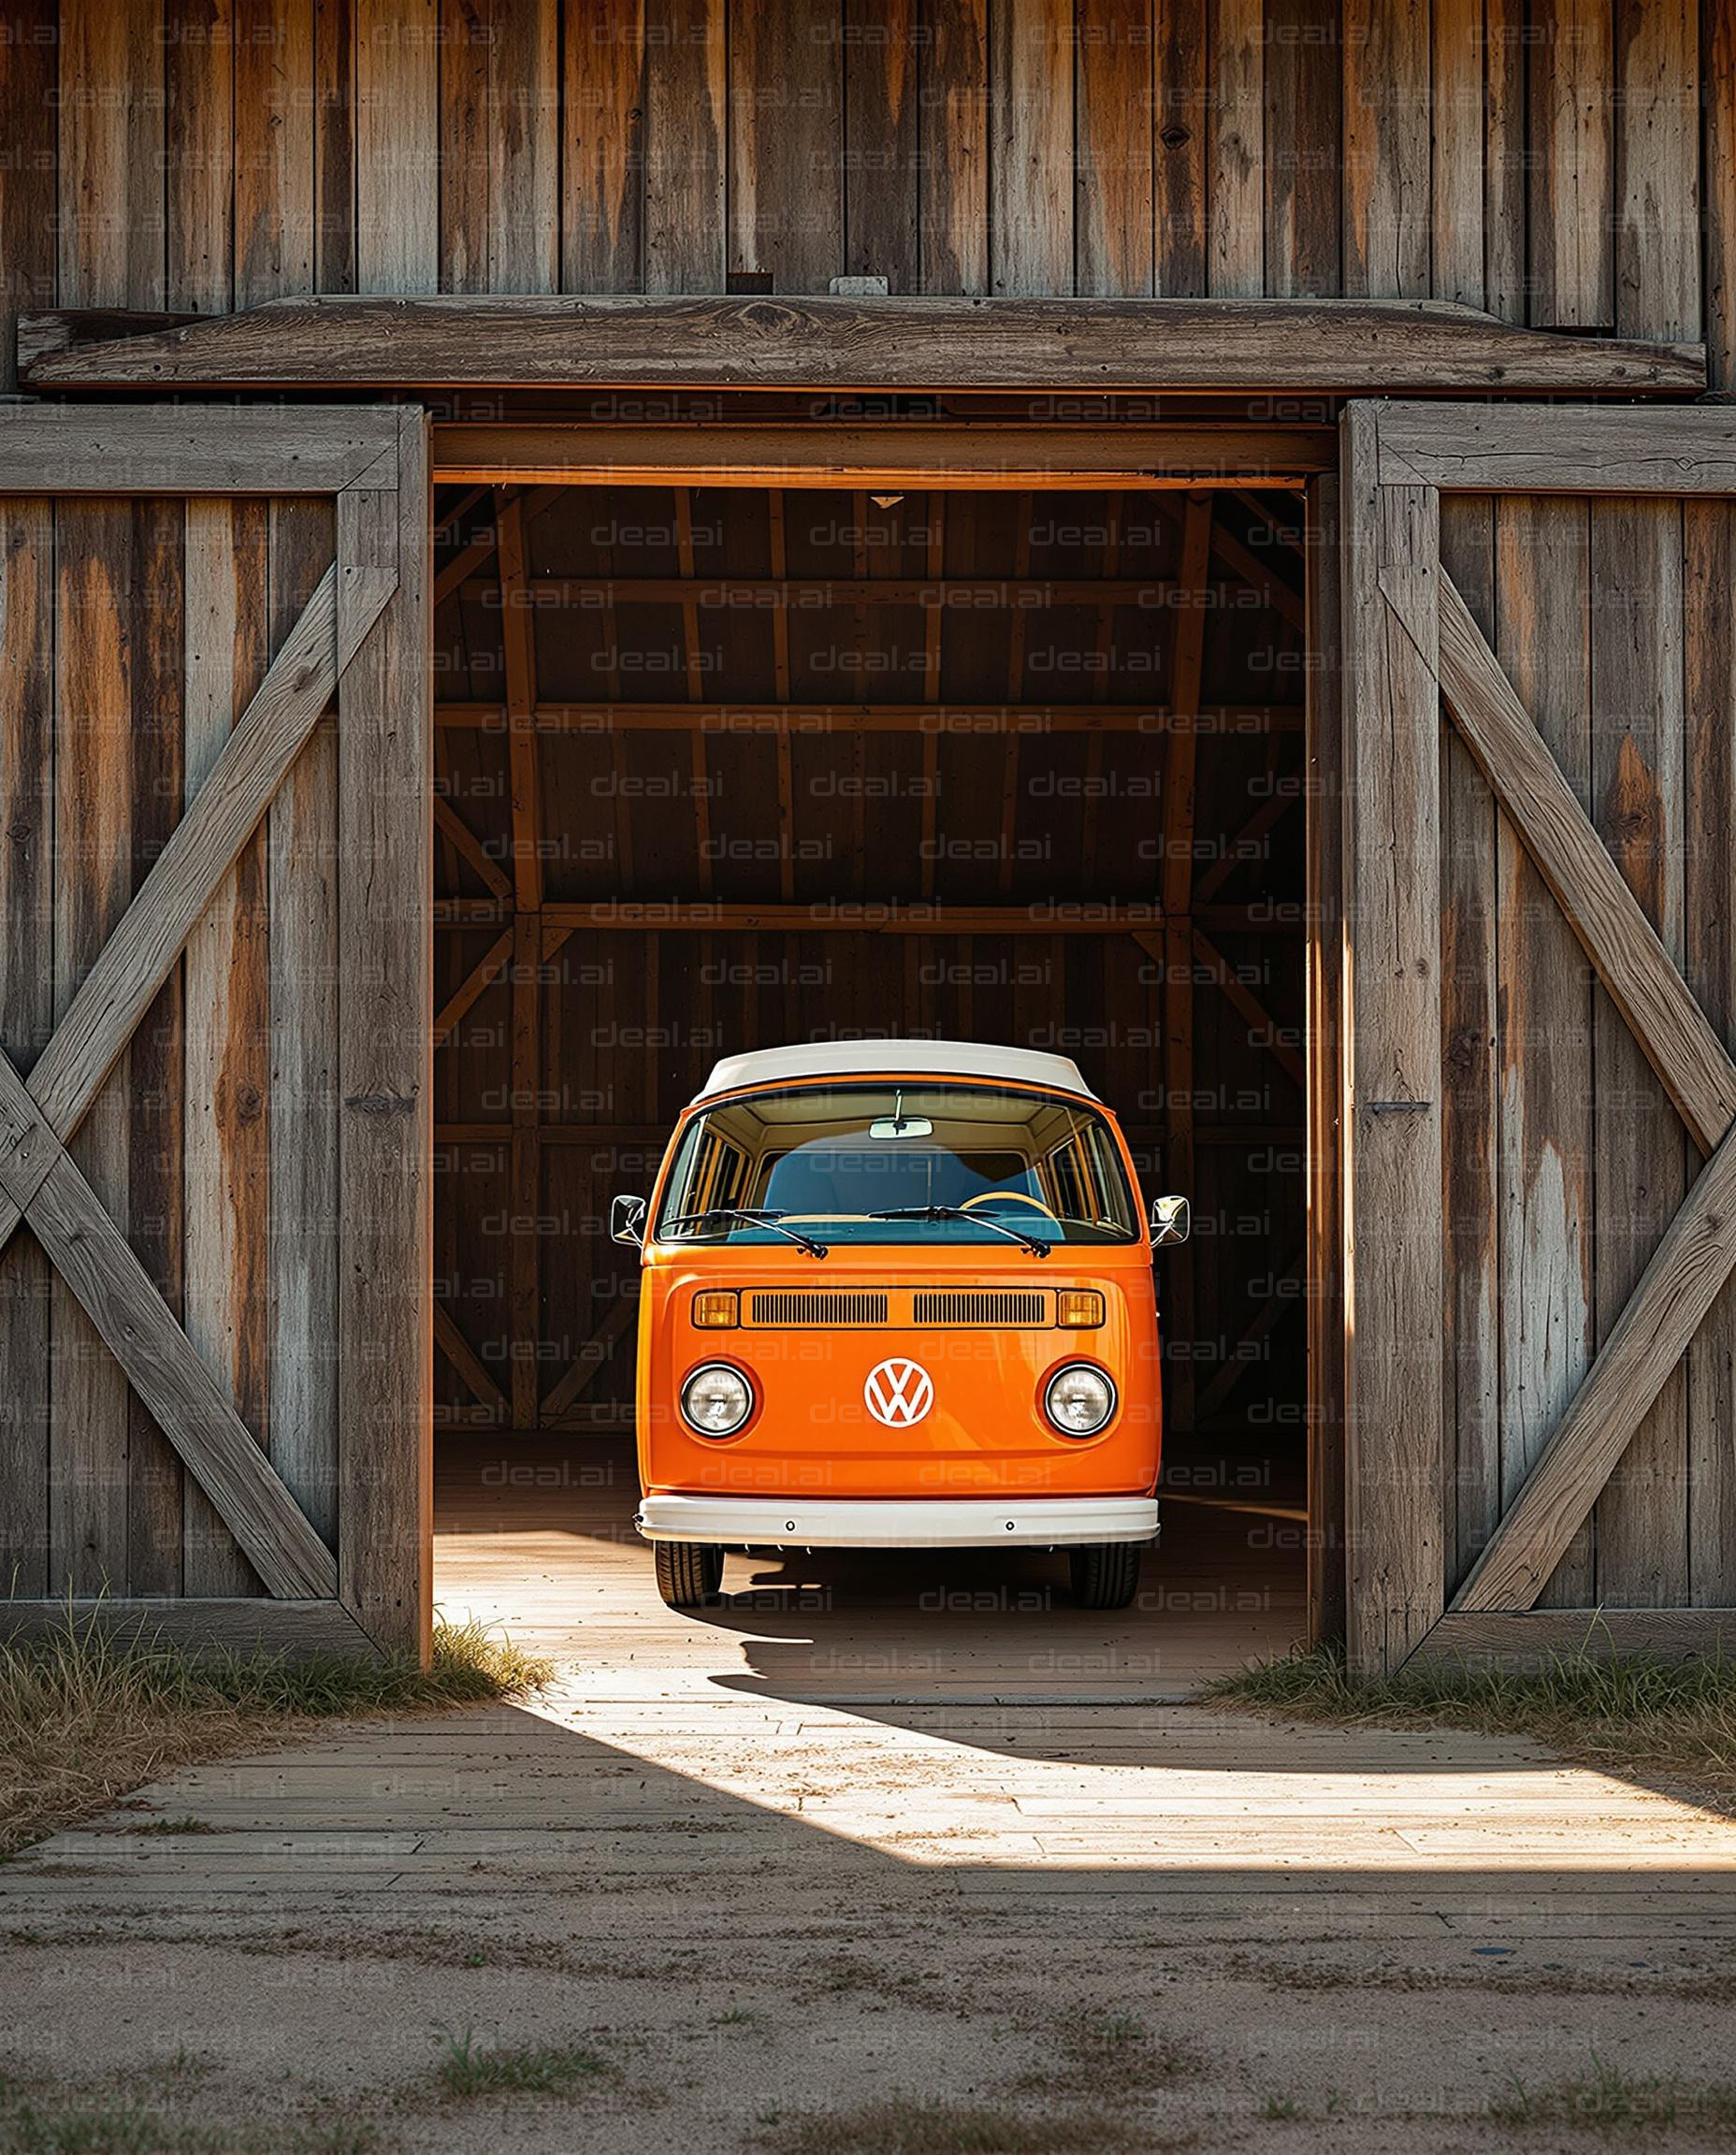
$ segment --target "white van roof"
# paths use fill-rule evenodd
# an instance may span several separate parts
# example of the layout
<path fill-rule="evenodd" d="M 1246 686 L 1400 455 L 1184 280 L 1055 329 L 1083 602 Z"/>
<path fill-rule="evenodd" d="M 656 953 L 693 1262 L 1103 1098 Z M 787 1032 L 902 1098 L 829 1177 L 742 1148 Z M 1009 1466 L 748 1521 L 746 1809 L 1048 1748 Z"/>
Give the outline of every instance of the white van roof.
<path fill-rule="evenodd" d="M 1017 1081 L 1094 1098 L 1074 1061 L 1061 1055 L 985 1043 L 925 1039 L 877 1038 L 806 1043 L 749 1052 L 719 1060 L 695 1097 L 696 1101 L 748 1086 L 814 1078 L 888 1074 L 958 1077 Z"/>

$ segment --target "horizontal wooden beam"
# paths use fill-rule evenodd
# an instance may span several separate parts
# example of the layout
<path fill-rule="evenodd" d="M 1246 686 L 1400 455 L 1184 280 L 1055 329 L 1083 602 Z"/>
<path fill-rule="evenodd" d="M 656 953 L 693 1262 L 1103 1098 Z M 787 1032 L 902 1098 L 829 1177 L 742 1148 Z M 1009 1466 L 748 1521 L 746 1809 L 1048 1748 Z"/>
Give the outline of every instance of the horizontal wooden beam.
<path fill-rule="evenodd" d="M 1309 476 L 1335 468 L 1337 434 L 1331 427 L 1288 424 L 1089 422 L 1063 426 L 997 420 L 670 424 L 443 423 L 434 428 L 435 476 L 440 482 L 728 485 L 794 489 L 1003 490 L 1172 490 L 1235 482 L 1299 489 Z"/>
<path fill-rule="evenodd" d="M 618 900 L 589 903 L 550 902 L 539 910 L 543 925 L 596 933 L 889 933 L 939 936 L 981 935 L 1133 935 L 1164 924 L 1166 916 L 1156 903 L 1048 901 L 1029 906 L 949 906 L 932 901 L 841 900 L 760 905 L 703 901 Z M 1295 933 L 1302 931 L 1302 908 L 1217 906 L 1195 910 L 1189 918 L 1214 933 Z M 447 899 L 433 902 L 436 924 L 484 926 L 510 918 L 513 908 L 491 899 Z"/>
<path fill-rule="evenodd" d="M 1693 393 L 1706 384 L 1703 347 L 1536 332 L 1451 303 L 1349 299 L 1042 298 L 438 295 L 408 298 L 337 296 L 290 297 L 116 340 L 86 342 L 51 318 L 27 317 L 22 332 L 22 377 L 32 387 L 153 389 L 676 387 L 892 392 L 951 389 L 1214 394 L 1236 389 L 1334 392 L 1532 391 L 1558 394 Z"/>
<path fill-rule="evenodd" d="M 724 574 L 680 577 L 539 576 L 526 585 L 529 610 L 656 604 L 688 607 L 702 613 L 788 615 L 832 607 L 886 605 L 976 614 L 1001 609 L 1118 606 L 1132 610 L 1168 611 L 1184 605 L 1201 610 L 1200 587 L 1160 578 L 919 577 L 916 578 L 760 577 Z M 1241 592 L 1239 604 L 1214 603 L 1213 613 L 1257 612 L 1248 597 L 1268 600 L 1274 611 L 1300 620 L 1300 598 L 1261 576 L 1263 589 L 1250 594 L 1240 573 L 1209 581 L 1204 590 Z"/>
<path fill-rule="evenodd" d="M 1727 404 L 1686 408 L 1555 407 L 1546 411 L 1504 404 L 1400 402 L 1382 403 L 1374 411 L 1379 476 L 1382 484 L 1421 484 L 1456 491 L 1514 490 L 1562 494 L 1736 495 L 1736 409 Z"/>
<path fill-rule="evenodd" d="M 1736 1650 L 1736 1607 L 1572 1610 L 1558 1609 L 1446 1613 L 1425 1636 L 1405 1665 L 1410 1669 L 1434 1664 L 1525 1673 L 1541 1670 L 1560 1660 L 1649 1656 L 1662 1659 L 1729 1658 Z"/>
<path fill-rule="evenodd" d="M 395 407 L 222 408 L 66 405 L 21 402 L 0 405 L 0 489 L 8 494 L 310 494 L 397 489 L 399 413 Z"/>
<path fill-rule="evenodd" d="M 382 1652 L 340 1601 L 334 1598 L 280 1599 L 256 1597 L 177 1598 L 106 1597 L 99 1599 L 34 1598 L 0 1599 L 0 1640 L 32 1642 L 94 1631 L 114 1645 L 268 1654 L 334 1654 L 378 1662 Z"/>
<path fill-rule="evenodd" d="M 1175 727 L 1176 714 L 1159 705 L 917 704 L 541 703 L 534 708 L 534 725 L 539 733 L 607 734 L 629 731 L 694 731 L 725 736 L 741 733 L 841 735 L 868 732 L 956 735 L 988 734 L 1131 733 L 1160 737 Z M 1204 736 L 1261 736 L 1270 732 L 1300 732 L 1304 719 L 1301 706 L 1208 706 L 1192 715 L 1191 723 Z M 437 729 L 506 733 L 511 730 L 505 706 L 480 702 L 436 703 Z"/>

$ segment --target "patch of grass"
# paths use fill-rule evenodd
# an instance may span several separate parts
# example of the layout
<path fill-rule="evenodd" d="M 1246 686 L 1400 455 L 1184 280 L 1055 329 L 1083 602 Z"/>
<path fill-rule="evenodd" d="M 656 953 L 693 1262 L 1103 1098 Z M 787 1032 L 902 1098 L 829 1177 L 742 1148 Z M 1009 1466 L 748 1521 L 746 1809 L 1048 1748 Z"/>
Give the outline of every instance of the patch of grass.
<path fill-rule="evenodd" d="M 1488 2105 L 1493 2120 L 1511 2126 L 1559 2126 L 1600 2133 L 1639 2128 L 1714 2127 L 1726 2131 L 1736 2125 L 1736 2086 L 1676 2081 L 1654 2075 L 1631 2075 L 1593 2057 L 1591 2072 L 1531 2090 L 1515 2076 L 1505 2092 Z"/>
<path fill-rule="evenodd" d="M 1019 2088 L 1043 2093 L 1078 2092 L 1113 2103 L 1146 2090 L 1193 2076 L 1202 2070 L 1202 2061 L 1193 2049 L 1170 2037 L 1155 2035 L 1143 2021 L 1131 2015 L 1083 2010 L 1055 2017 L 1032 2032 L 1046 2033 L 1060 2048 L 1056 2063 L 1020 2075 Z"/>
<path fill-rule="evenodd" d="M 468 2030 L 461 2035 L 450 2036 L 436 2072 L 443 2090 L 453 2097 L 469 2098 L 501 2093 L 561 2093 L 608 2074 L 608 2061 L 582 2047 L 512 2047 L 485 2046 Z"/>
<path fill-rule="evenodd" d="M 1304 2105 L 1293 2098 L 1269 2093 L 1262 2102 L 1259 2115 L 1266 2121 L 1288 2121 L 1303 2119 L 1307 2115 Z"/>
<path fill-rule="evenodd" d="M 1517 1673 L 1447 1664 L 1423 1666 L 1383 1678 L 1353 1679 L 1338 1651 L 1318 1649 L 1263 1663 L 1203 1686 L 1196 1699 L 1348 1726 L 1454 1728 L 1532 1737 L 1570 1758 L 1619 1772 L 1640 1771 L 1686 1785 L 1704 1801 L 1727 1810 L 1736 1808 L 1736 1664 L 1720 1658 L 1671 1662 L 1642 1656 L 1554 1656 L 1534 1672 Z"/>
<path fill-rule="evenodd" d="M 1191 2136 L 1167 2139 L 1136 2130 L 1125 2120 L 1095 2111 L 1049 2111 L 1035 2115 L 999 2108 L 901 2099 L 833 2112 L 811 2111 L 766 2121 L 758 2141 L 772 2155 L 1158 2155 L 1158 2151 L 1191 2145 Z"/>
<path fill-rule="evenodd" d="M 13 2085 L 0 2080 L 0 2155 L 378 2155 L 383 2146 L 370 2126 L 347 2122 L 331 2127 L 268 2126 L 242 2128 L 199 2124 L 176 2119 L 148 2108 L 91 2094 L 68 2100 L 24 2092 Z"/>
<path fill-rule="evenodd" d="M 115 1635 L 91 1616 L 69 1613 L 65 1627 L 40 1640 L 0 1646 L 0 1857 L 109 1805 L 121 1795 L 183 1765 L 301 1734 L 328 1717 L 435 1709 L 527 1695 L 547 1683 L 550 1666 L 479 1625 L 437 1625 L 430 1665 L 329 1655 L 305 1656 L 183 1649 L 148 1634 Z M 152 1823 L 142 1831 L 203 1830 L 199 1824 Z"/>

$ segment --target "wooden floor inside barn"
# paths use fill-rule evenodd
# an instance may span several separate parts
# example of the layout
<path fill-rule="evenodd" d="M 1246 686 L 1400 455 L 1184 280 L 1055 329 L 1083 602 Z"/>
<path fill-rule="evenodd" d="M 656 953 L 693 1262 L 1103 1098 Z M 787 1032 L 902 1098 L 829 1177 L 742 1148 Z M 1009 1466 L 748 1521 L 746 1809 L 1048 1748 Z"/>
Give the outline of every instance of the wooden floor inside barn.
<path fill-rule="evenodd" d="M 632 1527 L 638 1495 L 630 1439 L 615 1437 L 446 1438 L 437 1446 L 435 1596 L 441 1613 L 507 1625 L 515 1639 L 571 1666 L 571 1681 L 581 1697 L 684 1697 L 722 1688 L 747 1697 L 837 1703 L 889 1701 L 1131 1702 L 1181 1699 L 1204 1680 L 1286 1649 L 1305 1631 L 1304 1519 L 1279 1500 L 1166 1501 L 1164 1543 L 1147 1558 L 1136 1605 L 1122 1613 L 1088 1612 L 1071 1603 L 1063 1557 L 1041 1551 L 825 1552 L 786 1559 L 729 1556 L 721 1599 L 702 1612 L 672 1613 L 657 1598 L 650 1548 Z"/>

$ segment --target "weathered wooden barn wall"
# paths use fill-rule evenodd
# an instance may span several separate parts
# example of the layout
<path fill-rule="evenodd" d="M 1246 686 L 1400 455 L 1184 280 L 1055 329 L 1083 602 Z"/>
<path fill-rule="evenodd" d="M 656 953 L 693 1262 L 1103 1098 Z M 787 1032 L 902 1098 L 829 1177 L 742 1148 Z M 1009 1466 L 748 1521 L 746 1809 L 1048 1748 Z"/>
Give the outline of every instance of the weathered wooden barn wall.
<path fill-rule="evenodd" d="M 721 292 L 731 275 L 768 278 L 773 291 L 815 292 L 843 273 L 884 274 L 896 293 L 1439 296 L 1533 325 L 1709 340 L 1714 383 L 1736 383 L 1736 22 L 1705 0 L 7 0 L 0 55 L 0 244 L 8 369 L 10 312 L 52 305 L 220 311 L 303 292 Z"/>

